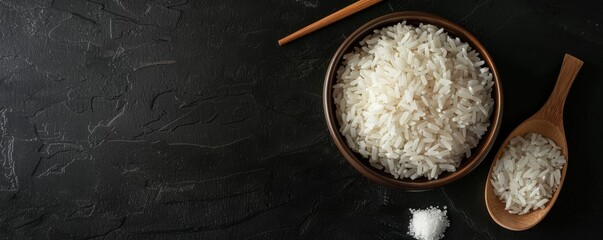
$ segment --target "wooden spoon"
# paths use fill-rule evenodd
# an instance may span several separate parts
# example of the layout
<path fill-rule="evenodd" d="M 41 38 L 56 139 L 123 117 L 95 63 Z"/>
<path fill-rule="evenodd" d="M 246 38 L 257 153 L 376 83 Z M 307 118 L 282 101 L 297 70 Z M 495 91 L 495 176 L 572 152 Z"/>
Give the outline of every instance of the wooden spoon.
<path fill-rule="evenodd" d="M 568 152 L 563 123 L 563 111 L 566 98 L 571 86 L 583 63 L 582 61 L 568 54 L 565 54 L 561 69 L 554 89 L 544 106 L 535 114 L 526 120 L 514 129 L 505 140 L 496 155 L 493 162 L 488 175 L 485 188 L 485 202 L 489 213 L 493 220 L 501 226 L 510 230 L 517 231 L 526 230 L 534 226 L 542 220 L 547 214 L 554 204 L 559 194 L 565 178 L 568 164 Z M 520 215 L 512 214 L 505 210 L 505 205 L 496 195 L 490 181 L 492 176 L 493 168 L 511 139 L 518 136 L 524 136 L 530 133 L 538 133 L 554 141 L 561 149 L 562 154 L 566 157 L 566 162 L 562 169 L 560 183 L 558 188 L 550 200 L 543 209 L 534 210 L 524 215 Z"/>

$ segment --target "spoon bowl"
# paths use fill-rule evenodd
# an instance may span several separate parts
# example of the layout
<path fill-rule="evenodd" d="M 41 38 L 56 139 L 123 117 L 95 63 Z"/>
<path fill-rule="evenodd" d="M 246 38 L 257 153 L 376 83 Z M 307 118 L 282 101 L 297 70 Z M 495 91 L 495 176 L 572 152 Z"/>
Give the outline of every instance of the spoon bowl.
<path fill-rule="evenodd" d="M 487 177 L 485 189 L 485 202 L 489 213 L 493 220 L 501 226 L 510 230 L 517 231 L 527 230 L 540 222 L 547 214 L 555 203 L 565 179 L 568 163 L 568 149 L 563 124 L 563 111 L 564 103 L 570 88 L 575 78 L 583 63 L 582 61 L 566 53 L 564 58 L 561 70 L 554 89 L 548 100 L 538 112 L 526 120 L 514 129 L 505 140 L 498 151 L 493 161 Z M 566 162 L 561 171 L 561 176 L 559 186 L 550 200 L 543 209 L 533 210 L 526 214 L 522 215 L 513 214 L 505 209 L 505 204 L 497 197 L 490 181 L 494 167 L 502 155 L 510 140 L 518 136 L 524 136 L 530 133 L 537 133 L 554 141 L 561 149 L 561 153 L 565 156 Z"/>

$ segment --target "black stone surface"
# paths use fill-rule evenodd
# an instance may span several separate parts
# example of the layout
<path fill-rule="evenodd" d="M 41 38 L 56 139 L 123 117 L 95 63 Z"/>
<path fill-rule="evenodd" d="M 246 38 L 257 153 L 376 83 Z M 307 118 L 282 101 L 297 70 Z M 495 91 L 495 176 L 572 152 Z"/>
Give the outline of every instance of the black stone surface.
<path fill-rule="evenodd" d="M 446 239 L 600 239 L 603 194 L 601 149 L 603 130 L 603 66 L 602 1 L 442 0 L 390 0 L 284 47 L 277 47 L 276 40 L 353 2 L 308 0 L 226 0 L 222 1 L 168 0 L 0 0 L 0 239 L 411 239 L 406 233 L 410 208 L 448 205 L 451 226 L 446 232 Z M 447 17 L 472 31 L 490 51 L 501 72 L 505 96 L 504 121 L 495 149 L 514 127 L 537 110 L 551 92 L 564 53 L 570 53 L 586 61 L 570 93 L 565 107 L 565 124 L 570 153 L 568 175 L 560 197 L 547 218 L 533 229 L 516 233 L 501 228 L 490 219 L 483 202 L 484 184 L 493 153 L 467 177 L 440 189 L 418 193 L 408 193 L 370 183 L 347 164 L 332 143 L 325 126 L 321 107 L 321 90 L 327 62 L 346 35 L 369 20 L 391 12 L 408 10 L 426 11 Z"/>

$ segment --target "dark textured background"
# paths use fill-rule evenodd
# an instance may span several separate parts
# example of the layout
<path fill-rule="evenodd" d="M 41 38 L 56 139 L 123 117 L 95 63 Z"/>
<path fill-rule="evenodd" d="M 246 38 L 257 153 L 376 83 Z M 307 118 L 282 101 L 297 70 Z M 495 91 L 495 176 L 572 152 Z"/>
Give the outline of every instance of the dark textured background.
<path fill-rule="evenodd" d="M 601 1 L 520 1 L 468 0 L 456 1 L 390 0 L 284 47 L 278 47 L 275 40 L 353 2 L 308 0 L 226 0 L 222 1 L 166 0 L 93 0 L 89 1 L 45 0 L 0 0 L 0 239 L 407 239 L 408 208 L 423 208 L 431 205 L 448 206 L 451 226 L 446 233 L 447 239 L 601 239 L 603 188 L 600 177 L 603 124 L 602 102 L 603 8 Z M 502 74 L 505 102 L 503 125 L 495 149 L 512 128 L 536 111 L 551 91 L 564 53 L 569 52 L 586 61 L 570 93 L 566 104 L 565 123 L 570 152 L 568 175 L 560 197 L 547 218 L 531 230 L 517 233 L 505 230 L 491 221 L 483 202 L 483 189 L 492 154 L 473 173 L 448 186 L 423 193 L 409 193 L 377 185 L 363 178 L 344 161 L 328 137 L 322 114 L 321 91 L 327 62 L 346 35 L 369 20 L 392 11 L 421 10 L 445 16 L 472 31 L 490 51 Z"/>

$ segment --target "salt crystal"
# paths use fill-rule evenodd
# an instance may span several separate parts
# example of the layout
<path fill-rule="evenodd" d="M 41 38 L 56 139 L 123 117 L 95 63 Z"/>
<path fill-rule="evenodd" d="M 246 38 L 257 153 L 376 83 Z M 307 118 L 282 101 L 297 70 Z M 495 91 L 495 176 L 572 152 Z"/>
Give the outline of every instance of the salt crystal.
<path fill-rule="evenodd" d="M 446 228 L 450 226 L 450 223 L 446 214 L 447 214 L 446 206 L 441 210 L 437 207 L 430 207 L 426 209 L 410 209 L 411 214 L 413 215 L 410 221 L 408 234 L 419 240 L 438 240 L 444 237 L 444 233 Z"/>

